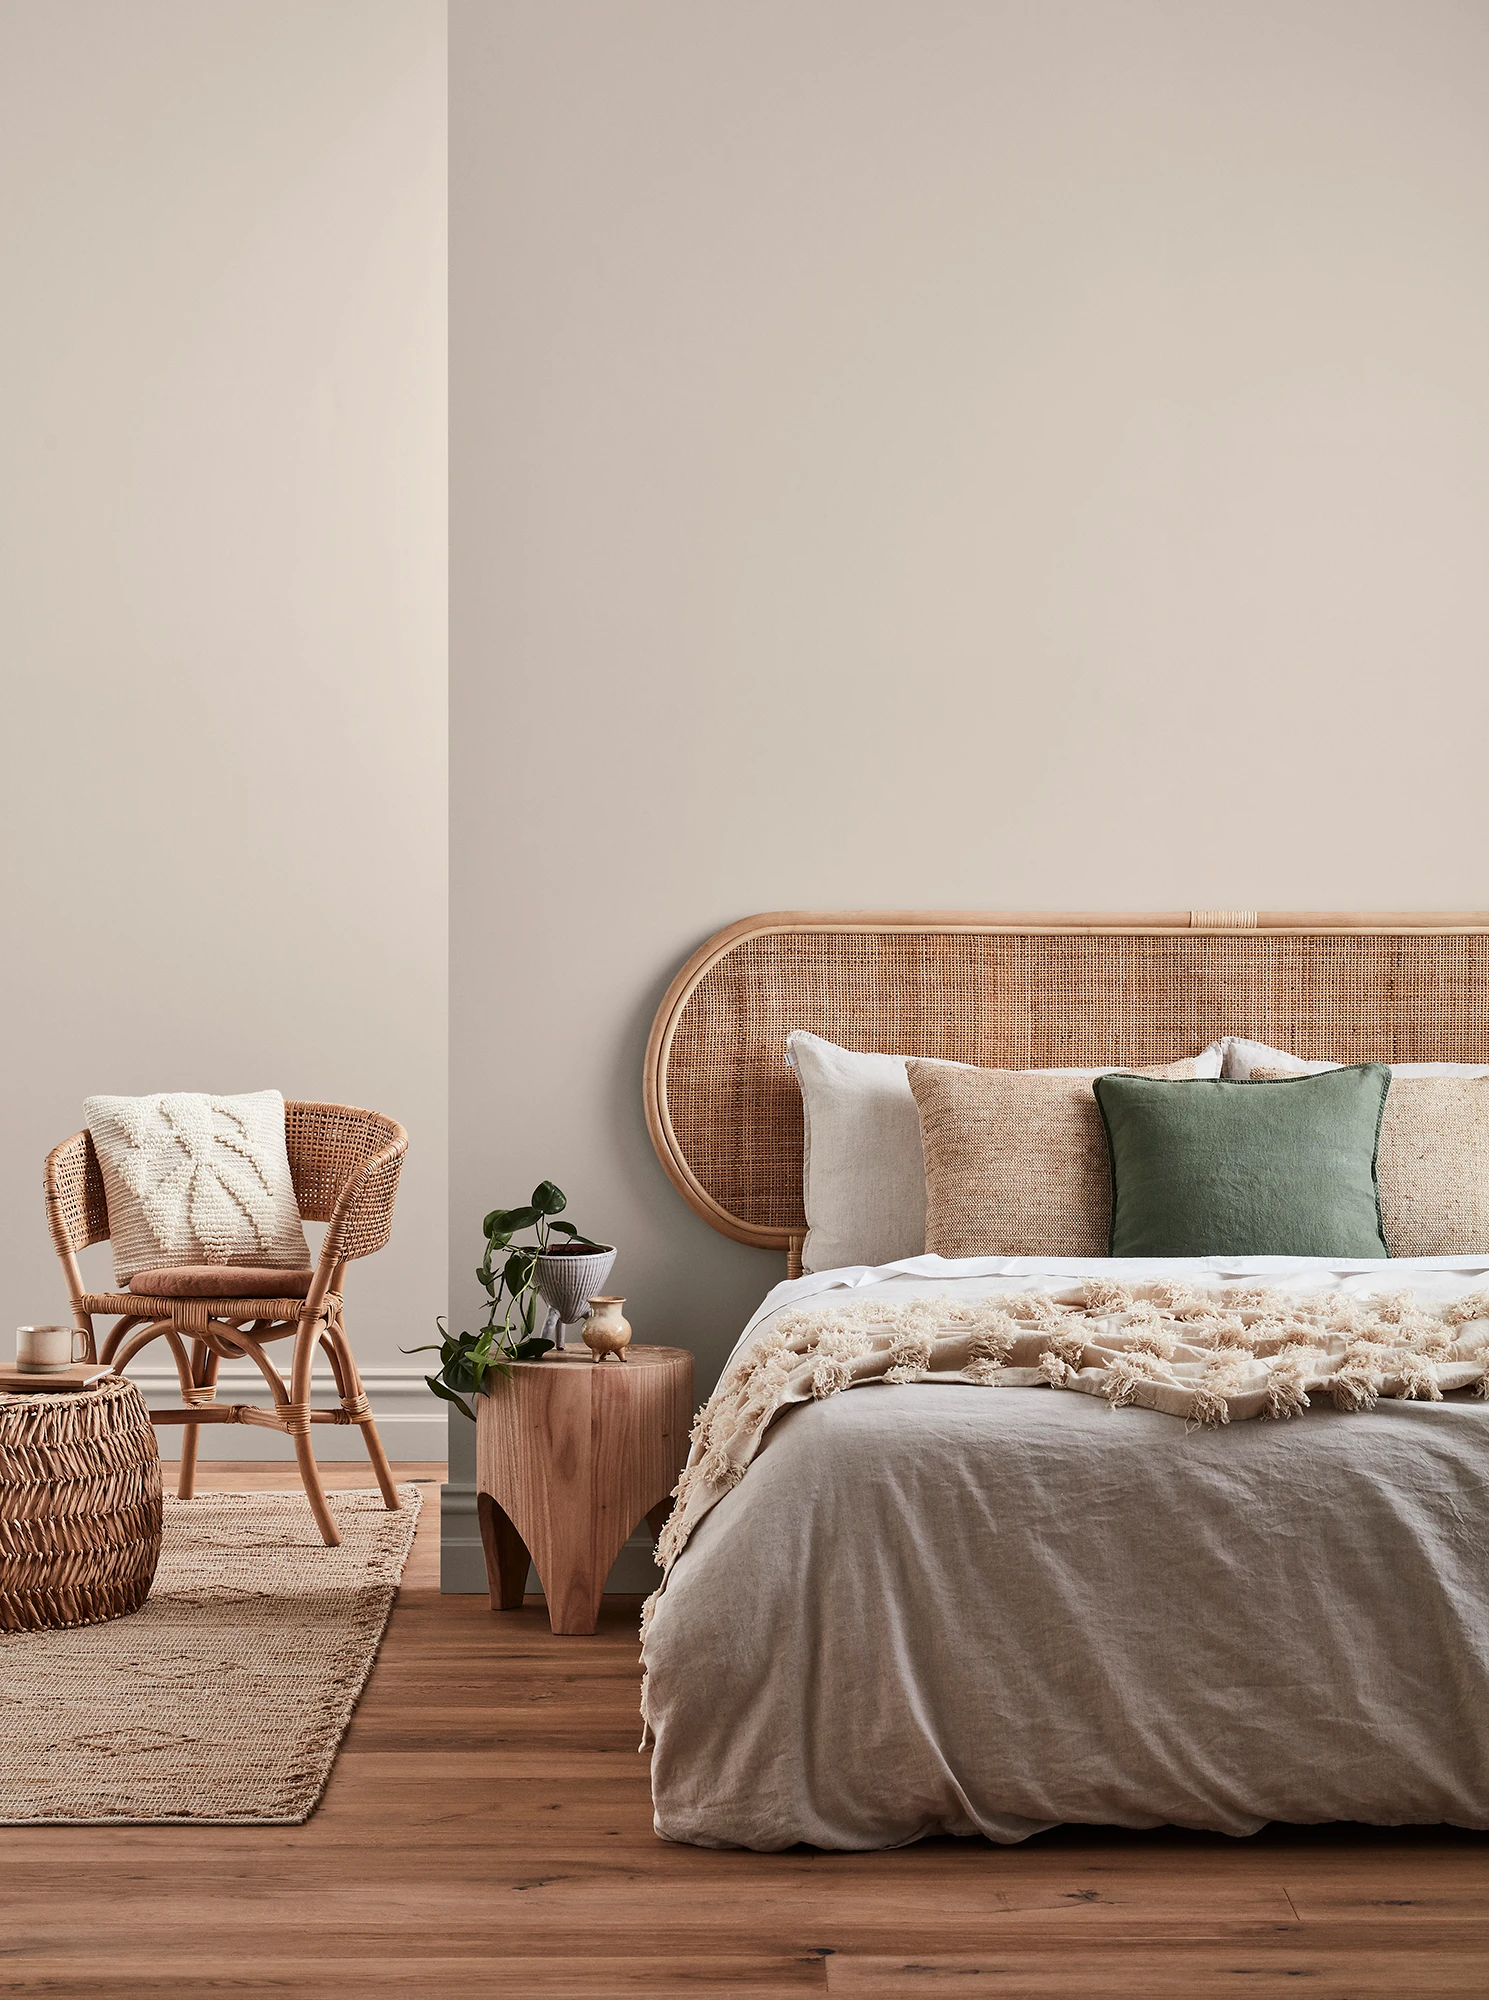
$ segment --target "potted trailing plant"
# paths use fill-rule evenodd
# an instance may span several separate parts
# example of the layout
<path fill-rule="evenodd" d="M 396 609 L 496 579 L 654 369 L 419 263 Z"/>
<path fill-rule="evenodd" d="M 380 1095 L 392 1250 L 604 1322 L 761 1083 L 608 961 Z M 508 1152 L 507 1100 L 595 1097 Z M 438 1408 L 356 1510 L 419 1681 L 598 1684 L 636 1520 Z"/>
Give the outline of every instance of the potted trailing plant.
<path fill-rule="evenodd" d="M 537 1359 L 555 1344 L 536 1328 L 539 1295 L 553 1308 L 549 1316 L 578 1317 L 574 1294 L 576 1280 L 594 1291 L 604 1281 L 615 1255 L 614 1246 L 600 1245 L 583 1236 L 574 1224 L 557 1219 L 568 1204 L 565 1194 L 552 1181 L 540 1181 L 526 1206 L 494 1209 L 484 1219 L 485 1252 L 476 1274 L 487 1296 L 485 1321 L 477 1331 L 451 1334 L 440 1317 L 441 1342 L 404 1352 L 438 1351 L 440 1368 L 425 1380 L 433 1393 L 475 1419 L 465 1396 L 484 1393 L 489 1378 L 505 1376 L 512 1361 Z M 514 1237 L 533 1231 L 536 1242 L 514 1243 Z"/>

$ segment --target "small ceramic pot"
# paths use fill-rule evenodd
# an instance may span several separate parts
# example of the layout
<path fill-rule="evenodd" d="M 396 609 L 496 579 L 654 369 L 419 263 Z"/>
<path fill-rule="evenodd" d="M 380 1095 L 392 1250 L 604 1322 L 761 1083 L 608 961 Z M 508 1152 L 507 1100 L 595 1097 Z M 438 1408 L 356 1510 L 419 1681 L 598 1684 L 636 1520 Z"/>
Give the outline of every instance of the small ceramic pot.
<path fill-rule="evenodd" d="M 609 1354 L 624 1362 L 627 1358 L 625 1352 L 632 1338 L 632 1328 L 621 1312 L 626 1300 L 619 1297 L 592 1297 L 589 1301 L 590 1315 L 582 1324 L 583 1337 L 597 1363 Z"/>
<path fill-rule="evenodd" d="M 556 1316 L 557 1345 L 562 1346 L 562 1327 L 583 1320 L 590 1296 L 601 1291 L 618 1254 L 614 1246 L 602 1246 L 594 1250 L 570 1250 L 551 1247 L 537 1258 L 535 1275 L 538 1292 Z"/>

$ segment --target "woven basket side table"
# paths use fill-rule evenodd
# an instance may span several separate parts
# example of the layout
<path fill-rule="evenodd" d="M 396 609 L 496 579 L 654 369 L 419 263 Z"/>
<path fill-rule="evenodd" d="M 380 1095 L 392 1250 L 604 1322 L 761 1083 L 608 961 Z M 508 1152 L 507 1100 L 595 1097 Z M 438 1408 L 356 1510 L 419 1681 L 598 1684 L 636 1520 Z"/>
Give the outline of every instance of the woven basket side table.
<path fill-rule="evenodd" d="M 160 1553 L 162 1528 L 161 1470 L 153 1425 L 139 1389 L 120 1377 L 107 1377 L 91 1388 L 74 1393 L 0 1395 L 0 1631 L 35 1630 L 96 1623 L 137 1610 L 149 1594 Z"/>
<path fill-rule="evenodd" d="M 628 1537 L 643 1518 L 657 1534 L 671 1508 L 670 1494 L 686 1457 L 693 1414 L 694 1358 L 686 1349 L 632 1345 L 625 1361 L 595 1361 L 587 1351 L 564 1350 L 534 1362 L 516 1363 L 477 1400 L 477 1502 L 493 1610 L 521 1609 L 530 1554 L 546 1594 L 551 1628 L 556 1634 L 592 1635 L 607 1575 Z"/>

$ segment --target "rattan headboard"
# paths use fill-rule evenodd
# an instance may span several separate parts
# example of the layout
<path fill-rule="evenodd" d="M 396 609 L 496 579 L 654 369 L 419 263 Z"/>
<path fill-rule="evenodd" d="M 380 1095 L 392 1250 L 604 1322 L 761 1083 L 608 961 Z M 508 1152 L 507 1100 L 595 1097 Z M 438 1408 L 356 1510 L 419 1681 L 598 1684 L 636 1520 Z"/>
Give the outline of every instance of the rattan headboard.
<path fill-rule="evenodd" d="M 1337 1059 L 1489 1061 L 1489 912 L 1394 914 L 1197 911 L 1151 915 L 775 913 L 743 919 L 714 936 L 682 967 L 659 1008 L 646 1052 L 645 1095 L 649 1131 L 666 1171 L 691 1205 L 722 1233 L 745 1243 L 791 1250 L 803 1230 L 800 1097 L 783 1051 L 792 1028 L 807 1028 L 848 1047 L 946 1058 L 999 1067 L 1159 1063 L 1193 1053 L 1222 1034 L 1246 1035 L 1309 1056 Z"/>

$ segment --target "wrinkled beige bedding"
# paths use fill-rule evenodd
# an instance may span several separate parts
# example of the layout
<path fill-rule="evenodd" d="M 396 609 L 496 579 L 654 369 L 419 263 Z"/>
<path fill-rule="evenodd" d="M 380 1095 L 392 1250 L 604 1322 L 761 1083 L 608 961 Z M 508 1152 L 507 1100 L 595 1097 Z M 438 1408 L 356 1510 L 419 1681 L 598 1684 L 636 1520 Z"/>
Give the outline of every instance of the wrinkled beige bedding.
<path fill-rule="evenodd" d="M 1062 1821 L 1252 1831 L 1269 1820 L 1489 1823 L 1489 1406 L 1461 1394 L 1346 1414 L 1318 1402 L 1289 1421 L 1192 1428 L 1149 1408 L 1113 1409 L 1095 1397 L 925 1381 L 870 1385 L 787 1409 L 767 1431 L 746 1475 L 696 1526 L 655 1609 L 645 1643 L 657 1832 L 710 1846 L 877 1848 L 944 1831 L 1012 1841 Z M 825 1276 L 778 1288 L 746 1339 L 804 1300 L 1065 1290 L 1079 1272 L 1139 1282 L 1156 1267 L 1004 1259 L 945 1265 L 928 1259 L 848 1287 Z M 1430 1308 L 1483 1288 L 1488 1261 L 1339 1268 L 1258 1260 L 1164 1266 L 1163 1274 L 1217 1286 L 1256 1280 L 1307 1296 L 1411 1290 Z"/>

